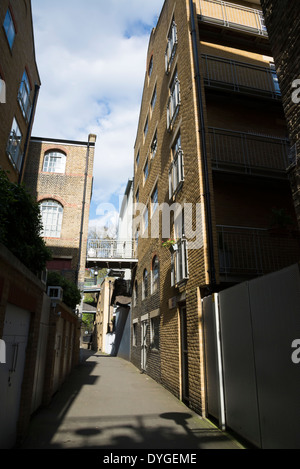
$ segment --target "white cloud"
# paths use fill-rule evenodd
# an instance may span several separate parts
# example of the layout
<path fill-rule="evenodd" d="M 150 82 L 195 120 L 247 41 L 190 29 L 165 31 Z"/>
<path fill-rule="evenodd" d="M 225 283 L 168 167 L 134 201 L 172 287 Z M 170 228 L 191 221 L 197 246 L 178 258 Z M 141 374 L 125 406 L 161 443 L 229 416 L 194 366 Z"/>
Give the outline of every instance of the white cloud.
<path fill-rule="evenodd" d="M 155 24 L 163 4 L 163 0 L 153 0 L 145 2 L 141 0 L 88 0 L 84 2 L 77 0 L 32 0 L 37 61 L 42 83 L 33 132 L 34 136 L 80 140 L 87 140 L 88 133 L 97 133 L 97 138 L 94 171 L 94 185 L 91 223 L 95 224 L 97 205 L 117 199 L 133 172 L 133 152 L 139 116 L 139 110 L 146 67 L 146 56 L 151 29 Z"/>

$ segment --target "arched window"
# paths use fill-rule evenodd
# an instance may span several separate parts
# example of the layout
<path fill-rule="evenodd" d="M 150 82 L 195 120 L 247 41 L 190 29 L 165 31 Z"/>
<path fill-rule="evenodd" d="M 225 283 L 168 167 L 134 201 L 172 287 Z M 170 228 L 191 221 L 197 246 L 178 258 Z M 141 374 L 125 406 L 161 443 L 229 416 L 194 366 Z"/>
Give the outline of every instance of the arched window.
<path fill-rule="evenodd" d="M 59 238 L 61 234 L 62 221 L 63 217 L 63 208 L 61 204 L 54 200 L 44 200 L 41 204 L 41 209 L 42 221 L 43 227 L 42 236 L 46 237 L 55 238 Z"/>
<path fill-rule="evenodd" d="M 158 256 L 154 256 L 152 263 L 152 270 L 151 281 L 152 279 L 151 285 L 151 289 L 152 293 L 154 293 L 158 290 L 159 282 L 159 261 L 157 257 Z"/>
<path fill-rule="evenodd" d="M 66 156 L 63 152 L 57 151 L 52 151 L 46 153 L 44 158 L 43 171 L 43 172 L 54 173 L 61 173 L 61 174 L 65 172 L 66 162 Z"/>
<path fill-rule="evenodd" d="M 143 299 L 147 298 L 148 294 L 148 273 L 146 269 L 145 269 L 143 273 L 143 292 L 142 290 Z"/>
<path fill-rule="evenodd" d="M 136 280 L 135 283 L 133 291 L 133 306 L 136 306 L 137 305 L 138 297 L 138 284 Z"/>

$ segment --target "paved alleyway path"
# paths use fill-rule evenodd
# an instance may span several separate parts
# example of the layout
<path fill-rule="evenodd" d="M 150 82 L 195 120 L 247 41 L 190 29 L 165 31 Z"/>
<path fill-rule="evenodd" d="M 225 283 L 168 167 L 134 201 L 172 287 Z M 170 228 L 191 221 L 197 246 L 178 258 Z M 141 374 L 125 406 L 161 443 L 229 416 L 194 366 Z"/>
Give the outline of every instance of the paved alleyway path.
<path fill-rule="evenodd" d="M 141 373 L 130 363 L 121 359 L 103 355 L 82 349 L 82 363 L 73 371 L 47 408 L 43 408 L 33 417 L 30 425 L 28 437 L 24 443 L 22 449 L 103 449 L 107 450 L 130 449 L 166 449 L 170 450 L 205 449 L 243 449 L 240 445 L 228 435 L 221 432 L 211 424 L 194 413 L 160 385 L 146 375 Z"/>

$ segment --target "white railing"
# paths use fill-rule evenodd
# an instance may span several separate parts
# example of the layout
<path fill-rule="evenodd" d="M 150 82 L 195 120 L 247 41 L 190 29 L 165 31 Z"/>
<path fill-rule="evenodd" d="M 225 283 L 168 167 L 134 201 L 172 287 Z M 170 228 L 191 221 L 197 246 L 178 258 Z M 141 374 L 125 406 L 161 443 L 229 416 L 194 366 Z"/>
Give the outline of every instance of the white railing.
<path fill-rule="evenodd" d="M 120 240 L 98 239 L 89 239 L 87 243 L 87 258 L 90 259 L 135 259 L 135 244 L 134 240 Z"/>
<path fill-rule="evenodd" d="M 227 167 L 250 174 L 255 169 L 268 171 L 285 172 L 289 164 L 289 140 L 280 138 L 251 133 L 234 131 L 226 129 L 212 128 L 209 128 L 209 138 L 213 168 L 218 169 Z"/>
<path fill-rule="evenodd" d="M 216 24 L 262 36 L 268 36 L 262 11 L 219 0 L 199 0 L 200 12 L 201 20 L 205 22 Z"/>

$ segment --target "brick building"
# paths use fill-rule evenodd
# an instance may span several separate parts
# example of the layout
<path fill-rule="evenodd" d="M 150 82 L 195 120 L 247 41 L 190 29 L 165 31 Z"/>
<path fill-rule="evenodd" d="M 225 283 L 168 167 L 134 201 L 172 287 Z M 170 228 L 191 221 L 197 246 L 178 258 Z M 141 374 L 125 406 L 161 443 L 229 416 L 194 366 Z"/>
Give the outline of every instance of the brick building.
<path fill-rule="evenodd" d="M 299 242 L 295 234 L 296 218 L 286 170 L 289 150 L 289 143 L 279 87 L 259 1 L 234 1 L 230 3 L 213 0 L 180 1 L 166 0 L 149 42 L 146 72 L 135 146 L 134 177 L 134 195 L 135 199 L 134 234 L 137 246 L 138 265 L 134 275 L 131 360 L 138 367 L 160 382 L 176 396 L 202 415 L 206 412 L 205 379 L 201 301 L 205 296 L 234 284 L 281 268 L 298 260 Z M 174 240 L 175 246 L 162 246 L 169 238 Z"/>
<path fill-rule="evenodd" d="M 51 249 L 53 258 L 47 265 L 48 271 L 58 271 L 65 277 L 75 282 L 83 292 L 86 258 L 86 249 L 88 232 L 89 210 L 92 192 L 94 152 L 96 139 L 96 135 L 90 135 L 87 142 L 34 138 L 30 140 L 28 163 L 23 181 L 40 203 L 44 230 L 43 235 L 47 244 Z"/>
<path fill-rule="evenodd" d="M 290 162 L 289 173 L 298 222 L 300 227 L 300 198 L 299 194 L 300 186 L 300 175 L 299 171 L 300 163 L 300 59 L 299 51 L 300 45 L 300 7 L 299 2 L 291 2 L 287 0 L 261 0 L 261 4 L 263 9 L 265 20 L 268 31 L 273 56 L 277 71 L 279 83 L 282 95 L 282 100 L 292 147 L 290 158 Z"/>
<path fill-rule="evenodd" d="M 19 2 L 12 2 L 5 0 L 0 5 L 0 85 L 0 168 L 9 171 L 10 180 L 21 183 L 28 152 L 28 145 L 31 134 L 39 90 L 41 84 L 36 62 L 32 19 L 31 0 L 26 0 Z"/>

